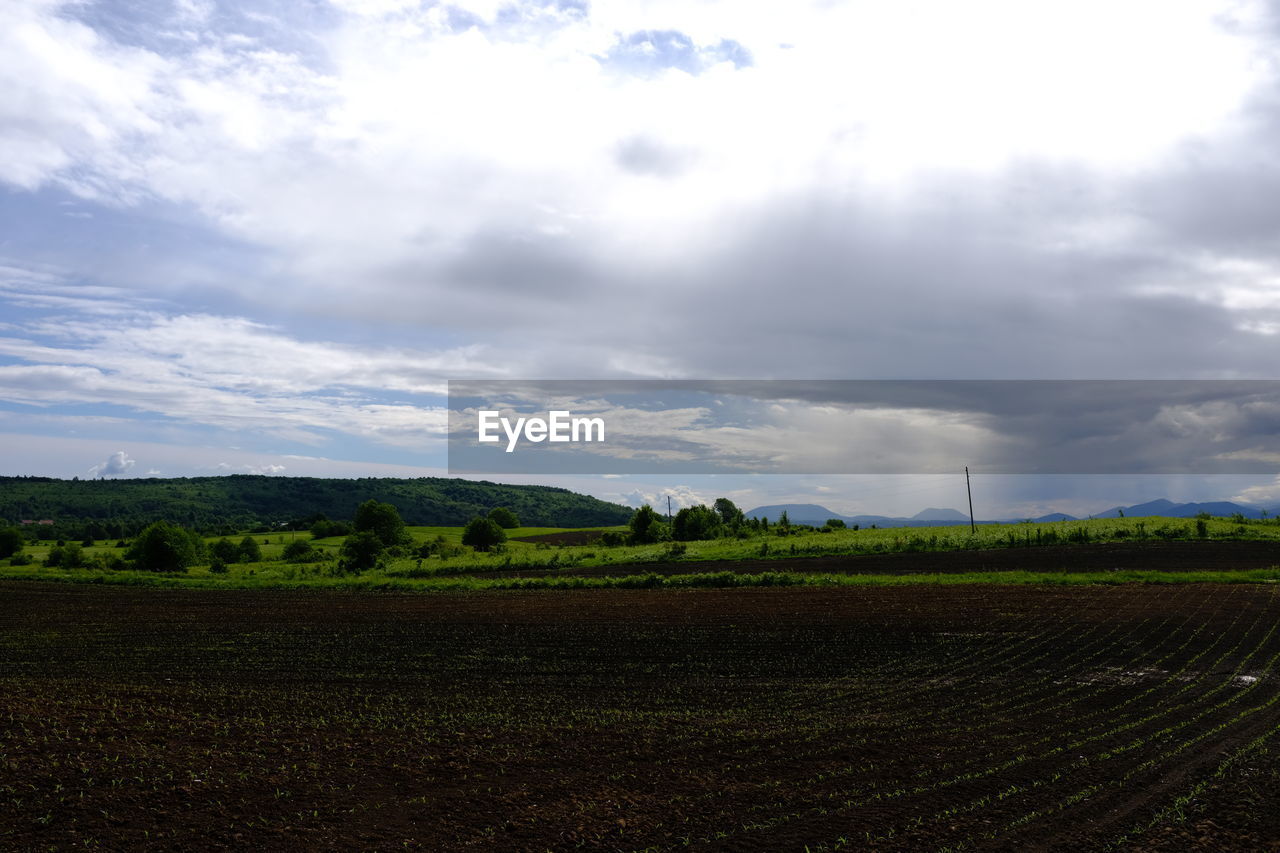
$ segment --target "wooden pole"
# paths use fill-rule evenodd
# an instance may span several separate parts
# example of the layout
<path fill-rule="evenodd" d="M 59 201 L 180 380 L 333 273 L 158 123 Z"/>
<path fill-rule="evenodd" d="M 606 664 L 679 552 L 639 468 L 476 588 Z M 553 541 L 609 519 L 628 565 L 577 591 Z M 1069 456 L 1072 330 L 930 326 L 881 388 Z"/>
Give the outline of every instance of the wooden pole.
<path fill-rule="evenodd" d="M 966 488 L 968 495 L 970 522 L 971 520 L 971 534 L 976 534 L 976 525 L 974 520 L 974 516 L 968 466 L 965 466 L 966 484 Z"/>

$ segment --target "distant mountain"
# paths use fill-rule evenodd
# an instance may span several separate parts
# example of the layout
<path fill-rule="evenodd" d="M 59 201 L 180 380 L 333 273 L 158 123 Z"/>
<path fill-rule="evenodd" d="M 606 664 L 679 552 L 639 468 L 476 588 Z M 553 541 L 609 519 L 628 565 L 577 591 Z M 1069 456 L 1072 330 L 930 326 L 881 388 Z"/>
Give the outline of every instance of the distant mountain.
<path fill-rule="evenodd" d="M 1113 507 L 1102 512 L 1093 514 L 1092 518 L 1120 518 L 1122 512 L 1124 517 L 1161 516 L 1179 518 L 1193 517 L 1203 512 L 1216 517 L 1228 517 L 1238 514 L 1254 519 L 1260 518 L 1265 510 L 1260 507 L 1250 506 L 1228 501 L 1175 503 L 1163 498 L 1139 504 L 1123 507 Z M 1272 511 L 1267 515 L 1275 515 Z"/>
<path fill-rule="evenodd" d="M 947 526 L 970 523 L 968 515 L 955 509 L 927 508 L 910 517 L 894 517 L 870 514 L 846 516 L 818 504 L 782 504 L 758 507 L 745 513 L 749 517 L 761 517 L 775 523 L 785 509 L 791 522 L 820 526 L 831 518 L 840 519 L 848 525 L 887 527 Z M 1209 502 L 1175 503 L 1166 499 L 1157 499 L 1129 506 L 1115 506 L 1089 516 L 1097 519 L 1127 517 L 1160 516 L 1179 518 L 1191 518 L 1204 511 L 1215 517 L 1229 517 L 1237 513 L 1252 519 L 1260 518 L 1264 512 L 1273 517 L 1280 516 L 1280 508 L 1273 510 L 1226 501 Z M 1052 512 L 1030 520 L 1041 523 L 1079 520 L 1074 516 L 1059 512 Z M 988 520 L 979 519 L 978 523 L 1004 523 L 1025 521 L 1024 517 Z"/>
<path fill-rule="evenodd" d="M 833 518 L 845 519 L 842 515 L 820 505 L 814 504 L 783 504 L 758 507 L 745 513 L 746 517 L 755 517 L 765 519 L 772 523 L 777 522 L 785 511 L 789 521 L 797 523 L 822 525 L 827 520 Z"/>
<path fill-rule="evenodd" d="M 851 526 L 869 527 L 873 524 L 879 527 L 909 527 L 942 526 L 969 523 L 969 517 L 955 510 L 930 508 L 910 518 L 866 514 L 849 516 L 838 513 L 824 506 L 815 504 L 782 504 L 757 507 L 744 513 L 748 517 L 766 518 L 770 523 L 776 523 L 784 510 L 790 522 L 820 526 L 830 519 L 838 519 Z"/>
<path fill-rule="evenodd" d="M 911 519 L 923 521 L 927 520 L 934 521 L 961 521 L 966 522 L 970 519 L 968 515 L 953 509 L 943 509 L 930 507 L 923 510 L 915 514 Z"/>

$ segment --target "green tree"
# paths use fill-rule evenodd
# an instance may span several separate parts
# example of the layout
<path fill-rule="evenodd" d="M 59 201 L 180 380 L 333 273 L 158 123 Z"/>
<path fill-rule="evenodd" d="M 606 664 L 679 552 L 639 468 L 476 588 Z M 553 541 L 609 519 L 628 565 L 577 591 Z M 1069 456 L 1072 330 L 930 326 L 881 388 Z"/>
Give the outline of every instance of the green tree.
<path fill-rule="evenodd" d="M 673 539 L 680 541 L 704 540 L 716 538 L 722 529 L 721 518 L 714 510 L 700 504 L 695 506 L 682 508 L 676 515 L 672 523 L 671 535 Z"/>
<path fill-rule="evenodd" d="M 520 526 L 520 522 L 515 513 L 505 507 L 500 506 L 493 509 L 488 513 L 488 518 L 500 527 L 504 529 L 513 529 Z"/>
<path fill-rule="evenodd" d="M 261 549 L 258 543 L 252 536 L 246 535 L 240 542 L 238 548 L 240 561 L 248 563 L 262 561 L 262 554 Z"/>
<path fill-rule="evenodd" d="M 667 528 L 653 508 L 647 504 L 637 510 L 632 517 L 629 524 L 630 531 L 629 538 L 631 544 L 648 544 L 665 540 L 669 535 Z"/>
<path fill-rule="evenodd" d="M 363 503 L 357 508 L 353 527 L 356 532 L 371 532 L 375 534 L 384 547 L 409 544 L 410 538 L 406 532 L 404 522 L 395 506 L 371 499 Z"/>
<path fill-rule="evenodd" d="M 384 549 L 382 541 L 376 533 L 370 530 L 364 530 L 353 533 L 344 540 L 340 553 L 342 559 L 347 568 L 357 572 L 372 568 L 376 565 L 378 560 Z"/>
<path fill-rule="evenodd" d="M 202 555 L 203 543 L 193 532 L 168 522 L 160 521 L 149 525 L 136 539 L 125 556 L 140 570 L 159 572 L 182 571 L 199 560 Z"/>
<path fill-rule="evenodd" d="M 13 527 L 0 529 L 0 558 L 6 558 L 12 556 L 21 552 L 25 544 L 25 540 L 20 529 Z"/>
<path fill-rule="evenodd" d="M 715 511 L 719 516 L 723 525 L 732 529 L 737 529 L 744 522 L 744 514 L 731 499 L 721 497 L 715 500 L 713 507 Z"/>
<path fill-rule="evenodd" d="M 225 537 L 218 540 L 208 547 L 214 560 L 219 560 L 225 564 L 230 564 L 238 562 L 241 556 L 241 548 Z"/>
<path fill-rule="evenodd" d="M 479 551 L 488 551 L 506 541 L 506 533 L 499 525 L 489 518 L 481 517 L 475 517 L 465 526 L 462 537 L 462 544 L 470 546 Z"/>

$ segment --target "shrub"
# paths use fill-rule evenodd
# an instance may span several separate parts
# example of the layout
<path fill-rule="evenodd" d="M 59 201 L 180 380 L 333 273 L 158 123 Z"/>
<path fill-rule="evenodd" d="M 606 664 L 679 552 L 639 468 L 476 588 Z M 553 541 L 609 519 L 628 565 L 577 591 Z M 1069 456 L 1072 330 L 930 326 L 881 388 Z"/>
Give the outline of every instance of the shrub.
<path fill-rule="evenodd" d="M 353 532 L 353 528 L 347 523 L 323 519 L 314 523 L 310 529 L 313 539 L 320 539 L 333 537 L 346 536 Z"/>
<path fill-rule="evenodd" d="M 213 558 L 225 564 L 230 564 L 238 562 L 241 557 L 241 549 L 237 544 L 224 537 L 218 540 L 209 546 Z"/>
<path fill-rule="evenodd" d="M 607 547 L 617 547 L 625 544 L 625 537 L 621 532 L 610 530 L 602 533 L 598 540 L 600 545 Z"/>
<path fill-rule="evenodd" d="M 22 552 L 18 552 L 10 556 L 10 566 L 22 566 L 29 565 L 32 561 L 30 556 Z"/>
<path fill-rule="evenodd" d="M 239 560 L 243 562 L 260 562 L 262 559 L 261 549 L 257 542 L 252 536 L 246 535 L 239 544 Z"/>
<path fill-rule="evenodd" d="M 204 549 L 203 543 L 193 532 L 164 521 L 159 521 L 146 528 L 136 539 L 126 556 L 140 570 L 161 572 L 182 571 L 199 560 Z"/>
<path fill-rule="evenodd" d="M 506 535 L 504 530 L 489 518 L 477 517 L 468 522 L 464 529 L 462 537 L 462 544 L 472 547 L 478 551 L 488 551 L 506 541 Z"/>
<path fill-rule="evenodd" d="M 19 528 L 10 528 L 0 529 L 0 558 L 10 557 L 21 552 L 25 543 L 25 540 Z"/>
<path fill-rule="evenodd" d="M 363 530 L 352 534 L 345 539 L 340 552 L 344 566 L 348 569 L 357 572 L 372 568 L 376 565 L 384 547 L 381 539 L 373 530 Z"/>
<path fill-rule="evenodd" d="M 209 567 L 210 572 L 214 574 L 227 574 L 229 570 L 226 562 L 217 556 L 215 555 L 212 560 Z"/>
<path fill-rule="evenodd" d="M 312 546 L 308 540 L 295 539 L 286 545 L 282 553 L 283 559 L 290 563 L 305 563 L 316 562 L 323 559 L 323 555 Z"/>

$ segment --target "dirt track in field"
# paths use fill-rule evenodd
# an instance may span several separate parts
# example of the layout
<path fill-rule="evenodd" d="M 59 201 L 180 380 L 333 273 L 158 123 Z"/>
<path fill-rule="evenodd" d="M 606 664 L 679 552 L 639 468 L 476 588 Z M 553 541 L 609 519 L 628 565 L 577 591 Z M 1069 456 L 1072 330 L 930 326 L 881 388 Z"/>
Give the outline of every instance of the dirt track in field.
<path fill-rule="evenodd" d="M 881 574 L 958 573 L 990 571 L 1089 572 L 1120 570 L 1157 570 L 1176 571 L 1261 569 L 1280 565 L 1280 542 L 1250 541 L 1179 541 L 1169 542 L 1076 544 L 958 551 L 916 552 L 847 556 L 801 557 L 739 560 L 678 561 L 654 563 L 622 563 L 591 567 L 574 566 L 555 569 L 521 569 L 517 571 L 467 572 L 475 577 L 531 577 L 551 575 L 600 576 L 623 576 L 648 573 L 677 574 L 727 571 L 741 573 L 786 572 Z"/>
<path fill-rule="evenodd" d="M 1280 589 L 1267 585 L 1052 587 L 950 586 L 709 590 L 587 590 L 435 595 L 167 590 L 9 582 L 0 590 L 0 848 L 206 849 L 637 850 L 930 850 L 963 844 L 977 850 L 1205 849 L 1280 850 L 1279 778 L 1270 768 L 1280 736 Z"/>

